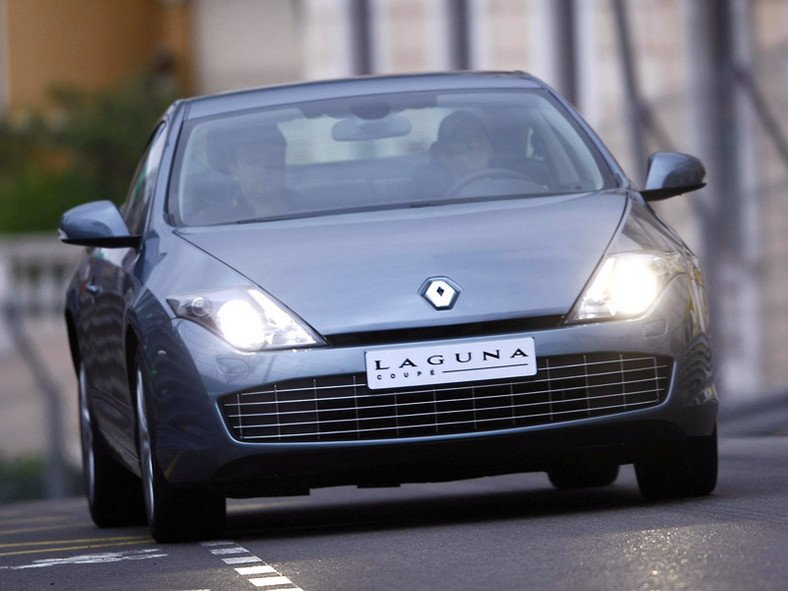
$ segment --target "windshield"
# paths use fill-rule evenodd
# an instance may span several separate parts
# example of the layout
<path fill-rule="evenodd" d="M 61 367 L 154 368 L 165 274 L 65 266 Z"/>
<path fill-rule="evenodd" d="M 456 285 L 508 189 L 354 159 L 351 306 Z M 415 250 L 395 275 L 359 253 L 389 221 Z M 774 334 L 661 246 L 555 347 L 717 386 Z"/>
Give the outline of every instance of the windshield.
<path fill-rule="evenodd" d="M 593 191 L 612 186 L 612 176 L 594 147 L 574 121 L 544 91 L 450 91 L 439 93 L 403 93 L 307 102 L 187 121 L 179 144 L 167 209 L 176 224 L 192 226 L 272 220 L 382 209 L 433 206 L 465 201 L 507 199 Z"/>

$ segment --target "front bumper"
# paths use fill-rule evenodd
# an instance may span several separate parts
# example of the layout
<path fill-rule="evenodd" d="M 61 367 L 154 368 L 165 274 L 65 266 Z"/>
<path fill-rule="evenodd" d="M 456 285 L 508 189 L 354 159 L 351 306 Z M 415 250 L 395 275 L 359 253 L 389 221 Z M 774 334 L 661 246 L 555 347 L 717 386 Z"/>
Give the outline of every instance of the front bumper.
<path fill-rule="evenodd" d="M 522 471 L 543 470 L 569 455 L 589 454 L 622 464 L 630 462 L 660 443 L 712 434 L 716 423 L 717 399 L 713 383 L 710 345 L 704 321 L 705 313 L 692 298 L 687 277 L 680 277 L 670 285 L 650 314 L 637 320 L 568 326 L 536 330 L 527 334 L 535 339 L 537 358 L 557 358 L 574 355 L 635 355 L 664 360 L 669 366 L 662 396 L 652 404 L 617 411 L 613 414 L 573 411 L 546 422 L 514 422 L 506 427 L 489 429 L 467 428 L 458 432 L 438 431 L 433 436 L 423 431 L 380 437 L 343 436 L 262 440 L 240 437 L 221 405 L 231 395 L 259 391 L 262 387 L 327 377 L 364 375 L 364 352 L 380 345 L 314 348 L 307 350 L 248 354 L 235 351 L 209 331 L 181 319 L 157 332 L 145 352 L 152 371 L 152 411 L 156 428 L 156 457 L 167 479 L 174 485 L 203 486 L 229 496 L 258 496 L 308 492 L 310 488 L 342 484 L 378 485 L 447 480 Z"/>

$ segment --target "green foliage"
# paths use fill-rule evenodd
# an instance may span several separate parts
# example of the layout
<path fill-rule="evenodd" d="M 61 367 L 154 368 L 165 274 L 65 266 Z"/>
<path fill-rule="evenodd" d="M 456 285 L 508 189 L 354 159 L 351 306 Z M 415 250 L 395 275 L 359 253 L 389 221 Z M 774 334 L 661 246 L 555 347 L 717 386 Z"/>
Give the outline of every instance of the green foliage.
<path fill-rule="evenodd" d="M 0 233 L 55 231 L 58 226 L 62 213 L 69 208 L 86 201 L 99 198 L 92 178 L 72 172 L 50 173 L 33 170 L 18 170 L 11 177 L 0 182 L 0 200 L 4 210 L 0 218 Z"/>
<path fill-rule="evenodd" d="M 28 457 L 11 460 L 0 460 L 0 503 L 44 498 L 46 489 L 45 482 L 45 464 L 42 458 Z"/>
<path fill-rule="evenodd" d="M 174 89 L 160 85 L 153 76 L 146 72 L 111 90 L 91 93 L 73 87 L 61 86 L 53 89 L 51 97 L 57 116 L 46 118 L 40 114 L 32 114 L 22 124 L 0 123 L 0 232 L 55 231 L 64 210 L 84 202 L 101 199 L 109 199 L 119 204 L 124 200 L 128 185 L 148 137 L 159 117 L 176 96 Z"/>
<path fill-rule="evenodd" d="M 7 503 L 40 499 L 47 497 L 47 464 L 44 458 L 39 456 L 24 456 L 13 458 L 6 458 L 0 457 L 0 504 Z M 66 469 L 65 480 L 65 495 L 70 496 L 77 495 L 83 493 L 82 477 L 79 470 L 69 465 Z"/>

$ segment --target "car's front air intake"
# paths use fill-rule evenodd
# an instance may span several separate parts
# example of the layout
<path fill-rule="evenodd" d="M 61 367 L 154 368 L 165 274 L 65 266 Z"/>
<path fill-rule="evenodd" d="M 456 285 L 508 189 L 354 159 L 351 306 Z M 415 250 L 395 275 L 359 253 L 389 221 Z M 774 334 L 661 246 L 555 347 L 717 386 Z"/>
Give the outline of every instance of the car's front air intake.
<path fill-rule="evenodd" d="M 592 353 L 540 358 L 537 375 L 511 380 L 373 391 L 367 388 L 364 374 L 299 379 L 266 386 L 257 390 L 228 395 L 220 399 L 220 408 L 234 438 L 246 442 L 306 442 L 396 439 L 491 431 L 562 422 L 625 412 L 657 405 L 665 400 L 673 362 L 668 358 L 634 354 Z"/>

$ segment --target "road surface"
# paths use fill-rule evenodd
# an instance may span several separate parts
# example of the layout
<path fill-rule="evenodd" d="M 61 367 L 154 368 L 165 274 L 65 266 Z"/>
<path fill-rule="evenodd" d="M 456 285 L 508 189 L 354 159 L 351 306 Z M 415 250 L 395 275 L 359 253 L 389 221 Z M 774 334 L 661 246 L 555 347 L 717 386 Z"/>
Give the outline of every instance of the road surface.
<path fill-rule="evenodd" d="M 517 475 L 443 484 L 412 485 L 391 489 L 361 490 L 349 487 L 319 490 L 306 497 L 230 501 L 228 528 L 223 539 L 200 543 L 168 545 L 155 544 L 144 527 L 101 530 L 92 525 L 82 498 L 0 506 L 0 589 L 7 591 L 54 589 L 216 591 L 252 589 L 320 591 L 333 590 L 594 590 L 783 590 L 788 588 L 788 437 L 722 438 L 719 486 L 711 497 L 655 503 L 644 501 L 639 495 L 631 466 L 623 468 L 619 480 L 611 487 L 568 492 L 552 490 L 544 474 Z"/>

